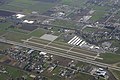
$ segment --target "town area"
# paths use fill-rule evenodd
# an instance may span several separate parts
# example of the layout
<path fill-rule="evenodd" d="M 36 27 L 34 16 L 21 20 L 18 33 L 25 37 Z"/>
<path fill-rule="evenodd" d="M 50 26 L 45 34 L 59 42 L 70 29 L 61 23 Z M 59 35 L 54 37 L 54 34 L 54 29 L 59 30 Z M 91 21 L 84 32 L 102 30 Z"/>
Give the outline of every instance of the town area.
<path fill-rule="evenodd" d="M 120 0 L 1 0 L 0 3 L 0 80 L 120 80 Z"/>

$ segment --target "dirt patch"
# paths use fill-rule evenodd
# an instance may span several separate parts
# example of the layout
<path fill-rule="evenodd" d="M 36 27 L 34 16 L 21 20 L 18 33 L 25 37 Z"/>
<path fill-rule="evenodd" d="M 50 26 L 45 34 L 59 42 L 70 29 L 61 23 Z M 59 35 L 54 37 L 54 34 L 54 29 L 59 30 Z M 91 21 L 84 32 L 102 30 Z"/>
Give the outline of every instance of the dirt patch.
<path fill-rule="evenodd" d="M 54 59 L 55 61 L 59 61 L 59 64 L 63 66 L 67 66 L 70 61 L 71 63 L 71 59 L 66 58 L 57 56 L 54 56 Z"/>
<path fill-rule="evenodd" d="M 25 24 L 26 25 L 22 25 L 22 27 L 19 28 L 21 29 L 29 31 L 32 31 L 38 28 L 38 27 L 33 25 Z"/>
<path fill-rule="evenodd" d="M 7 11 L 0 10 L 0 16 L 4 17 L 8 17 L 14 15 L 15 13 Z"/>
<path fill-rule="evenodd" d="M 49 10 L 48 11 L 42 14 L 43 15 L 50 16 L 52 16 L 50 15 L 55 13 L 55 11 Z"/>

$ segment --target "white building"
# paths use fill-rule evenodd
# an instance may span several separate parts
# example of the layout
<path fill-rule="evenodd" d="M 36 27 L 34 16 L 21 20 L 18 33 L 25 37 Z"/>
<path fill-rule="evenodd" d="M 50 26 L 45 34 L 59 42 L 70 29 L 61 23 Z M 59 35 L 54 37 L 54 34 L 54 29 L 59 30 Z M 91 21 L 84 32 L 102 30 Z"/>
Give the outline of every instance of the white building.
<path fill-rule="evenodd" d="M 20 14 L 16 14 L 18 15 L 14 15 L 19 19 L 20 19 L 26 16 L 27 15 Z"/>
<path fill-rule="evenodd" d="M 23 23 L 33 24 L 34 22 L 35 21 L 24 20 Z"/>

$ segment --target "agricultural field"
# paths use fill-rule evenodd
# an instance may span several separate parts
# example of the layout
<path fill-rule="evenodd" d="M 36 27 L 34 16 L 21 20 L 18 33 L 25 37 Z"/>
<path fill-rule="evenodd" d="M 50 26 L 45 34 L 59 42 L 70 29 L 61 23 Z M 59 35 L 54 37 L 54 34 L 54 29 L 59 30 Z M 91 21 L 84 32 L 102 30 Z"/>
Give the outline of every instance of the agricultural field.
<path fill-rule="evenodd" d="M 94 5 L 93 5 L 88 6 L 94 10 L 96 11 L 92 14 L 92 16 L 90 20 L 94 22 L 95 22 L 101 19 L 105 16 L 106 13 L 107 15 L 107 11 L 111 8 L 109 7 L 105 7 Z"/>
<path fill-rule="evenodd" d="M 37 28 L 39 29 L 37 29 L 33 31 L 28 34 L 30 36 L 40 37 L 49 31 L 46 31 L 48 30 Z"/>
<path fill-rule="evenodd" d="M 11 45 L 2 43 L 0 43 L 0 50 L 4 50 L 11 47 Z"/>
<path fill-rule="evenodd" d="M 29 13 L 27 12 L 37 11 L 41 13 L 45 12 L 46 11 L 52 7 L 55 6 L 56 3 L 48 3 L 43 1 L 31 0 L 12 0 L 8 3 L 3 5 L 0 5 L 0 9 L 5 10 L 15 11 Z"/>
<path fill-rule="evenodd" d="M 27 34 L 28 32 L 24 30 L 20 29 L 16 27 L 15 28 L 11 28 L 11 27 L 13 24 L 14 23 L 10 22 L 6 21 L 8 22 L 0 23 L 0 35 L 4 35 L 9 32 L 22 33 Z"/>
<path fill-rule="evenodd" d="M 63 20 L 56 20 L 52 22 L 52 24 L 60 26 L 66 28 L 76 28 L 77 27 L 75 23 L 75 22 Z"/>
<path fill-rule="evenodd" d="M 0 36 L 6 33 L 6 31 L 2 30 L 0 30 Z"/>
<path fill-rule="evenodd" d="M 99 28 L 90 27 L 86 27 L 81 31 L 85 32 L 90 33 L 96 32 L 98 29 Z"/>
<path fill-rule="evenodd" d="M 39 37 L 48 32 L 47 30 L 40 28 L 36 29 L 32 31 L 24 30 L 20 28 L 16 27 L 15 28 L 11 28 L 11 24 L 12 26 L 13 24 L 14 23 L 10 22 L 6 21 L 8 22 L 0 23 L 0 36 L 10 40 L 19 41 L 21 41 L 23 39 L 27 39 L 33 36 Z M 29 29 L 29 28 L 28 27 L 28 29 Z"/>
<path fill-rule="evenodd" d="M 10 22 L 6 22 L 4 23 L 0 23 L 0 30 L 5 30 L 9 28 L 12 23 Z"/>
<path fill-rule="evenodd" d="M 35 73 L 35 75 L 47 78 L 49 80 L 95 80 L 95 75 L 100 76 L 97 73 L 97 69 L 101 67 L 104 70 L 102 63 L 110 65 L 111 70 L 113 65 L 117 68 L 120 67 L 120 55 L 118 55 L 120 52 L 120 41 L 119 31 L 116 27 L 120 25 L 120 24 L 109 24 L 110 21 L 114 23 L 116 22 L 120 22 L 119 18 L 117 18 L 120 14 L 120 10 L 117 12 L 118 7 L 112 5 L 113 3 L 108 0 L 104 1 L 105 0 L 0 0 L 0 40 L 4 40 L 4 43 L 0 43 L 0 52 L 1 50 L 0 58 L 1 62 L 6 64 L 0 64 L 0 71 L 1 69 L 1 65 L 4 66 L 7 72 L 6 74 L 0 73 L 0 80 L 6 80 L 13 77 L 13 80 L 17 80 L 15 78 L 24 76 L 28 80 L 34 80 L 30 78 L 30 74 Z M 119 78 L 120 71 L 113 71 L 114 75 L 115 75 Z M 111 42 L 105 44 L 105 48 L 102 44 L 105 41 Z M 12 46 L 8 44 L 13 44 L 12 41 L 15 41 L 14 45 L 19 45 L 17 46 Z M 92 65 L 95 60 L 99 64 Z M 93 71 L 95 67 L 96 71 L 92 74 L 92 69 Z M 114 30 L 106 27 L 113 27 Z M 98 80 L 104 80 L 102 77 Z M 117 11 L 115 12 L 117 13 L 112 13 L 112 11 Z M 17 44 L 18 41 L 22 45 Z M 110 45 L 107 50 L 106 47 Z M 115 40 L 111 38 L 119 39 Z M 112 36 L 111 32 L 114 33 Z M 107 75 L 107 71 L 105 68 L 106 73 Z M 114 34 L 116 30 L 116 34 Z M 28 47 L 30 48 L 23 48 Z"/>
<path fill-rule="evenodd" d="M 5 38 L 11 40 L 20 42 L 21 40 L 22 39 L 26 39 L 30 37 L 26 35 L 25 34 L 12 32 L 8 32 L 8 33 L 4 35 Z"/>
<path fill-rule="evenodd" d="M 78 73 L 73 76 L 73 78 L 70 78 L 68 79 L 64 77 L 62 77 L 59 75 L 60 71 L 64 68 L 58 67 L 56 68 L 51 72 L 46 71 L 42 74 L 44 75 L 50 78 L 48 79 L 51 80 L 70 80 L 74 79 L 77 80 L 81 79 L 84 80 L 93 79 L 93 76 L 92 76 L 88 74 L 82 73 Z"/>
<path fill-rule="evenodd" d="M 30 78 L 28 73 L 20 70 L 20 69 L 9 66 L 5 65 L 1 65 L 4 66 L 7 72 L 8 73 L 1 73 L 0 76 L 0 80 L 12 79 L 13 78 L 14 79 L 19 78 L 23 76 L 28 80 L 32 80 L 32 78 Z"/>
<path fill-rule="evenodd" d="M 62 0 L 61 4 L 62 3 L 68 5 L 74 6 L 75 7 L 79 7 L 80 8 L 84 6 L 84 5 L 87 0 Z"/>
<path fill-rule="evenodd" d="M 94 22 L 100 19 L 104 16 L 106 12 L 104 11 L 95 11 L 90 20 L 94 21 Z"/>

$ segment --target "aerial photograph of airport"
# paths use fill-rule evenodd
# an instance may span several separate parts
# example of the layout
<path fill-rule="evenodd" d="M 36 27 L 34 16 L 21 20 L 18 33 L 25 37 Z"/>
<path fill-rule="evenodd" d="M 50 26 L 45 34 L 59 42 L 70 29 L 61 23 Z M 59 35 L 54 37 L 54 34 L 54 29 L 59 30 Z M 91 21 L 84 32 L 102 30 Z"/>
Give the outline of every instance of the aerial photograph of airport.
<path fill-rule="evenodd" d="M 120 80 L 120 0 L 0 0 L 0 80 Z"/>

